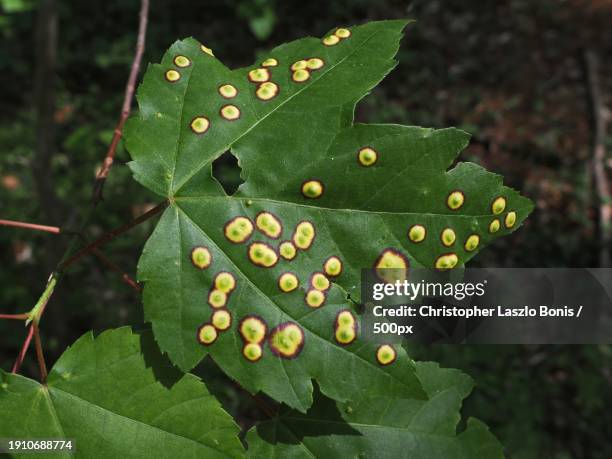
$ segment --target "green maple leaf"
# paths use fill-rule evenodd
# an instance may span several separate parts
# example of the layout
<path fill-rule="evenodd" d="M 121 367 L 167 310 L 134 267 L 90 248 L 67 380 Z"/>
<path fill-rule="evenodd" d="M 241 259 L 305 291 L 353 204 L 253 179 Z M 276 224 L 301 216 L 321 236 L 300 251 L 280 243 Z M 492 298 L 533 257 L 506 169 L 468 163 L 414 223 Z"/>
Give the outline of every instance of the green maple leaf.
<path fill-rule="evenodd" d="M 266 421 L 251 429 L 247 436 L 249 457 L 283 457 L 302 458 L 323 457 L 328 458 L 361 457 L 391 458 L 408 457 L 419 459 L 498 459 L 503 458 L 503 450 L 498 441 L 481 422 L 473 418 L 468 420 L 466 430 L 456 435 L 457 425 L 460 419 L 459 411 L 462 401 L 469 393 L 473 385 L 471 379 L 457 370 L 440 369 L 437 364 L 419 363 L 417 369 L 418 376 L 427 392 L 428 400 L 377 398 L 344 403 L 318 397 L 306 415 L 290 409 L 272 420 Z"/>
<path fill-rule="evenodd" d="M 21 376 L 0 371 L 0 432 L 3 437 L 22 438 L 76 438 L 76 450 L 82 457 L 131 457 L 138 458 L 191 456 L 196 457 L 242 457 L 243 450 L 237 435 L 239 429 L 198 378 L 192 375 L 181 375 L 164 361 L 151 337 L 134 335 L 128 327 L 105 332 L 94 339 L 91 333 L 84 335 L 63 354 L 50 371 L 46 385 Z M 67 453 L 59 456 L 73 457 Z M 168 387 L 159 382 L 165 380 Z"/>
<path fill-rule="evenodd" d="M 138 91 L 139 114 L 128 122 L 125 132 L 135 178 L 151 190 L 167 198 L 170 204 L 146 245 L 139 264 L 139 279 L 144 282 L 145 315 L 162 350 L 181 368 L 188 371 L 209 353 L 226 373 L 252 392 L 261 391 L 304 412 L 312 404 L 312 379 L 316 379 L 324 395 L 342 401 L 377 396 L 425 398 L 411 361 L 402 349 L 382 348 L 359 338 L 359 320 L 347 295 L 358 301 L 359 269 L 373 267 L 450 267 L 462 265 L 489 242 L 516 229 L 531 210 L 531 202 L 501 184 L 501 178 L 473 164 L 462 163 L 447 171 L 468 141 L 468 134 L 456 129 L 437 130 L 391 125 L 353 124 L 354 105 L 392 69 L 405 21 L 384 21 L 332 32 L 322 39 L 306 38 L 273 49 L 265 60 L 252 67 L 232 71 L 211 55 L 210 50 L 192 39 L 175 42 L 159 64 L 150 66 Z M 212 176 L 211 163 L 228 149 L 238 158 L 245 183 L 230 197 Z"/>

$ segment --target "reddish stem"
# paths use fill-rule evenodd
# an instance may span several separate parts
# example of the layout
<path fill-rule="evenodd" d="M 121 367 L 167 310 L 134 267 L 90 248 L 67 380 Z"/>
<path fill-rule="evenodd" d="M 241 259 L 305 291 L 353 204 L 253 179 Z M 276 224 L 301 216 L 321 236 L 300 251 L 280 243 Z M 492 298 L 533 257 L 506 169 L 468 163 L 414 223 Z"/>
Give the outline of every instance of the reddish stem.
<path fill-rule="evenodd" d="M 0 314 L 0 319 L 4 319 L 21 320 L 27 320 L 28 318 L 28 314 L 24 313 L 22 314 Z"/>
<path fill-rule="evenodd" d="M 142 289 L 140 285 L 135 281 L 117 265 L 108 258 L 98 249 L 93 249 L 92 253 L 110 269 L 120 274 L 123 281 L 125 283 L 137 292 L 141 293 Z"/>
<path fill-rule="evenodd" d="M 59 265 L 59 271 L 63 271 L 83 256 L 89 253 L 118 236 L 128 231 L 132 228 L 151 218 L 165 209 L 168 205 L 168 201 L 163 201 L 152 209 L 148 211 L 134 220 L 126 224 L 107 233 L 98 239 L 89 244 L 85 247 L 78 251 Z"/>
<path fill-rule="evenodd" d="M 132 64 L 130 74 L 126 86 L 121 114 L 101 169 L 97 175 L 92 198 L 94 205 L 97 205 L 103 198 L 103 189 L 105 181 L 113 164 L 114 158 L 119 140 L 121 139 L 124 125 L 131 111 L 131 104 L 142 57 L 144 51 L 149 4 L 149 0 L 142 0 L 141 4 L 138 35 L 137 39 L 136 50 Z"/>
<path fill-rule="evenodd" d="M 45 384 L 48 375 L 47 370 L 46 363 L 44 357 L 40 335 L 38 324 L 34 323 L 32 325 L 34 332 L 35 347 L 40 373 L 42 383 Z"/>
<path fill-rule="evenodd" d="M 61 229 L 59 227 L 35 224 L 18 221 L 0 219 L 0 226 L 6 226 L 22 228 L 27 229 L 37 230 L 56 234 L 61 233 Z"/>
<path fill-rule="evenodd" d="M 12 369 L 12 373 L 17 374 L 19 371 L 28 349 L 34 333 L 33 323 L 28 329 L 28 333 L 23 343 L 22 347 L 18 356 L 14 364 Z"/>

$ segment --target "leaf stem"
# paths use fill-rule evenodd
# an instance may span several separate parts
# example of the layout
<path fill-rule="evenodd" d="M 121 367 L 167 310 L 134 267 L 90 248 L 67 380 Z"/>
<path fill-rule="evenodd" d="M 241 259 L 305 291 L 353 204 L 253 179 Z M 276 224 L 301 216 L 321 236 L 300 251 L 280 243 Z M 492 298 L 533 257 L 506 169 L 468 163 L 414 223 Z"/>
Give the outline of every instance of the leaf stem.
<path fill-rule="evenodd" d="M 44 357 L 40 335 L 39 328 L 37 324 L 33 323 L 31 327 L 33 331 L 34 336 L 36 353 L 39 366 L 40 374 L 42 383 L 45 384 L 48 375 L 47 370 L 46 363 Z"/>
<path fill-rule="evenodd" d="M 28 229 L 36 230 L 46 232 L 58 234 L 61 233 L 61 229 L 59 227 L 43 225 L 36 224 L 18 221 L 10 220 L 0 219 L 0 226 L 7 226 Z"/>
<path fill-rule="evenodd" d="M 28 313 L 24 313 L 22 314 L 0 314 L 0 319 L 17 320 L 27 320 L 29 317 Z"/>
<path fill-rule="evenodd" d="M 34 330 L 31 325 L 28 330 L 28 333 L 23 343 L 19 354 L 12 368 L 12 373 L 17 374 L 19 371 L 22 363 L 24 359 L 29 346 L 32 339 Z"/>
<path fill-rule="evenodd" d="M 122 281 L 136 291 L 136 292 L 141 293 L 142 289 L 140 285 L 135 281 L 125 272 L 116 264 L 107 257 L 98 249 L 94 248 L 92 252 L 98 259 L 110 269 L 120 274 Z"/>

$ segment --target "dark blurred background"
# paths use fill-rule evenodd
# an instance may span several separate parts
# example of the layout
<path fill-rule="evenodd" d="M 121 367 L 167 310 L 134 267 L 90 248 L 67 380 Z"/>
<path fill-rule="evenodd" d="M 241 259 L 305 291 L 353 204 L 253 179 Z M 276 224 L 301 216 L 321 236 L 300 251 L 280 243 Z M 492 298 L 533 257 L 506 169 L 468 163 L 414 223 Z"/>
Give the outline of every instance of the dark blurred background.
<path fill-rule="evenodd" d="M 377 0 L 324 1 L 224 0 L 200 1 L 152 0 L 144 62 L 156 62 L 175 39 L 194 35 L 230 67 L 245 66 L 274 45 L 307 35 L 321 36 L 332 27 L 388 18 L 413 18 L 398 56 L 400 63 L 393 73 L 358 106 L 357 121 L 411 124 L 440 128 L 454 125 L 472 133 L 472 144 L 460 157 L 484 165 L 535 201 L 536 209 L 522 229 L 481 252 L 473 266 L 546 267 L 594 267 L 608 264 L 610 228 L 605 226 L 605 185 L 610 176 L 609 104 L 612 100 L 612 0 Z M 0 0 L 0 217 L 74 228 L 88 206 L 93 180 L 117 121 L 136 38 L 139 1 Z M 474 377 L 478 386 L 465 405 L 464 414 L 485 420 L 506 447 L 509 459 L 612 458 L 612 347 L 606 346 L 438 346 L 415 350 L 416 358 L 440 360 L 444 366 L 460 368 Z M 41 326 L 48 361 L 53 362 L 64 348 L 84 332 L 129 324 L 142 328 L 140 297 L 120 281 L 119 277 L 91 256 L 73 267 L 57 288 Z M 0 226 L 0 313 L 25 312 L 34 304 L 69 238 Z M 121 145 L 102 202 L 86 237 L 90 240 L 142 213 L 159 200 L 132 180 L 125 163 L 129 158 Z M 244 427 L 263 416 L 252 401 L 226 379 L 209 361 L 197 369 Z M 148 222 L 103 248 L 105 254 L 133 276 L 138 255 L 154 224 Z M 0 367 L 9 371 L 26 331 L 21 324 L 0 321 Z M 230 156 L 215 162 L 215 174 L 229 188 L 238 186 L 240 174 Z M 35 358 L 25 362 L 24 373 L 37 377 Z"/>

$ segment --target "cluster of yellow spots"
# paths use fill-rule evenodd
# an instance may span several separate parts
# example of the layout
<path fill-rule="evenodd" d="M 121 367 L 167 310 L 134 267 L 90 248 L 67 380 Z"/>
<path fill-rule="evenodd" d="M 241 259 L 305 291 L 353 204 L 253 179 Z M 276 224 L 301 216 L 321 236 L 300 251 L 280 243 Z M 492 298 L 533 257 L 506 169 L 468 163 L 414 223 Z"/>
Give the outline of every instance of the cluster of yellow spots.
<path fill-rule="evenodd" d="M 278 283 L 279 289 L 283 292 L 288 293 L 298 288 L 299 284 L 299 280 L 295 274 L 291 272 L 285 272 L 279 276 Z"/>
<path fill-rule="evenodd" d="M 279 357 L 289 359 L 297 357 L 303 349 L 305 338 L 302 328 L 296 322 L 285 322 L 274 328 L 271 332 L 268 340 L 271 351 Z"/>
<path fill-rule="evenodd" d="M 251 70 L 248 74 L 248 79 L 253 83 L 258 83 L 255 93 L 257 98 L 264 101 L 270 100 L 277 96 L 279 92 L 279 85 L 271 81 L 271 74 L 268 68 L 273 67 L 278 65 L 278 60 L 271 58 L 263 62 L 261 68 Z"/>
<path fill-rule="evenodd" d="M 191 60 L 187 57 L 183 55 L 176 55 L 173 60 L 173 64 L 178 68 L 185 68 L 191 66 Z M 181 77 L 180 71 L 174 69 L 170 69 L 165 72 L 164 76 L 167 81 L 173 83 L 179 81 Z"/>
<path fill-rule="evenodd" d="M 455 267 L 458 263 L 458 256 L 452 252 L 447 254 L 443 254 L 438 257 L 435 262 L 436 269 L 442 270 L 451 269 Z"/>
<path fill-rule="evenodd" d="M 392 346 L 387 344 L 383 344 L 377 348 L 376 353 L 376 358 L 379 364 L 383 366 L 389 365 L 395 361 L 397 357 L 396 349 Z"/>
<path fill-rule="evenodd" d="M 324 186 L 321 181 L 312 179 L 314 180 L 308 180 L 304 182 L 301 187 L 301 192 L 304 197 L 310 199 L 318 199 L 323 195 L 324 191 Z"/>
<path fill-rule="evenodd" d="M 242 351 L 244 357 L 251 362 L 255 362 L 261 359 L 263 355 L 263 349 L 262 345 L 267 333 L 267 325 L 263 319 L 254 315 L 250 315 L 243 318 L 240 323 L 238 330 L 244 343 Z"/>
<path fill-rule="evenodd" d="M 304 59 L 296 61 L 289 67 L 292 72 L 292 81 L 299 83 L 307 81 L 311 75 L 311 71 L 315 71 L 320 69 L 324 67 L 325 63 L 321 58 L 314 58 Z"/>
<path fill-rule="evenodd" d="M 325 303 L 326 297 L 326 292 L 331 287 L 331 283 L 324 273 L 320 272 L 315 272 L 311 275 L 310 282 L 310 289 L 306 292 L 305 301 L 308 306 L 312 308 L 316 308 L 320 307 Z"/>
<path fill-rule="evenodd" d="M 377 162 L 378 158 L 378 152 L 370 147 L 364 147 L 358 150 L 357 159 L 360 165 L 367 167 L 373 166 Z"/>
<path fill-rule="evenodd" d="M 406 276 L 409 265 L 408 259 L 401 253 L 392 249 L 385 249 L 378 257 L 374 265 L 376 275 L 382 280 L 388 283 L 393 283 L 398 280 L 403 282 L 408 277 Z"/>
<path fill-rule="evenodd" d="M 266 268 L 270 268 L 274 266 L 278 261 L 278 256 L 276 252 L 272 247 L 265 243 L 261 242 L 254 242 L 249 245 L 248 252 L 248 257 L 251 262 L 256 265 Z"/>
<path fill-rule="evenodd" d="M 224 232 L 225 236 L 230 242 L 239 244 L 244 242 L 250 238 L 253 232 L 254 226 L 249 218 L 241 216 L 239 216 L 234 218 L 227 223 L 224 228 Z"/>
<path fill-rule="evenodd" d="M 296 247 L 293 242 L 289 241 L 283 241 L 279 246 L 279 253 L 281 257 L 287 260 L 291 260 L 294 259 L 297 254 L 297 250 Z"/>
<path fill-rule="evenodd" d="M 273 214 L 269 212 L 261 212 L 256 216 L 255 223 L 259 231 L 260 231 L 267 236 L 273 239 L 278 239 L 282 233 L 282 225 L 278 218 Z"/>
<path fill-rule="evenodd" d="M 224 105 L 220 110 L 220 114 L 223 119 L 230 121 L 234 121 L 239 119 L 241 114 L 240 110 L 237 106 L 230 104 L 226 105 Z"/>
<path fill-rule="evenodd" d="M 214 310 L 211 316 L 210 322 L 202 324 L 197 331 L 197 340 L 204 345 L 209 345 L 215 342 L 219 333 L 228 330 L 232 323 L 232 315 L 226 307 L 229 296 L 236 287 L 236 280 L 233 274 L 225 271 L 218 272 L 213 281 L 213 285 L 208 295 L 208 303 Z"/>
<path fill-rule="evenodd" d="M 298 249 L 305 250 L 309 249 L 313 243 L 316 235 L 315 227 L 310 221 L 305 220 L 298 223 L 294 231 L 292 238 L 293 243 Z"/>
<path fill-rule="evenodd" d="M 204 45 L 201 45 L 200 50 L 201 48 L 201 51 L 209 55 L 210 56 L 214 57 L 214 55 L 212 49 L 209 48 Z"/>
<path fill-rule="evenodd" d="M 205 116 L 199 116 L 192 119 L 190 123 L 190 127 L 193 132 L 197 134 L 203 134 L 209 129 L 210 125 L 210 121 Z"/>
<path fill-rule="evenodd" d="M 326 37 L 322 40 L 323 44 L 327 46 L 332 46 L 337 44 L 343 39 L 345 39 L 351 36 L 351 30 L 344 28 L 338 28 L 333 34 Z"/>
<path fill-rule="evenodd" d="M 326 275 L 332 277 L 337 277 L 342 273 L 343 267 L 342 261 L 336 256 L 331 256 L 326 259 L 323 265 L 323 269 Z"/>
<path fill-rule="evenodd" d="M 409 228 L 408 236 L 411 241 L 415 243 L 419 243 L 425 240 L 427 232 L 424 226 L 419 224 L 415 224 Z"/>
<path fill-rule="evenodd" d="M 454 190 L 449 194 L 447 198 L 446 203 L 449 209 L 455 211 L 461 208 L 465 201 L 465 197 L 464 193 L 460 190 Z"/>
<path fill-rule="evenodd" d="M 227 83 L 219 86 L 218 91 L 221 96 L 227 99 L 229 99 L 233 98 L 237 96 L 238 92 L 237 88 L 231 84 Z"/>
<path fill-rule="evenodd" d="M 260 100 L 266 101 L 275 97 L 279 93 L 279 88 L 277 84 L 273 82 L 264 82 L 257 86 L 256 95 Z"/>
<path fill-rule="evenodd" d="M 212 256 L 209 249 L 201 246 L 197 246 L 192 249 L 190 256 L 192 264 L 196 267 L 200 269 L 205 269 L 209 267 L 212 262 Z"/>
<path fill-rule="evenodd" d="M 355 341 L 357 334 L 357 321 L 351 310 L 345 309 L 338 312 L 334 325 L 334 337 L 337 343 L 344 345 L 348 345 Z"/>

